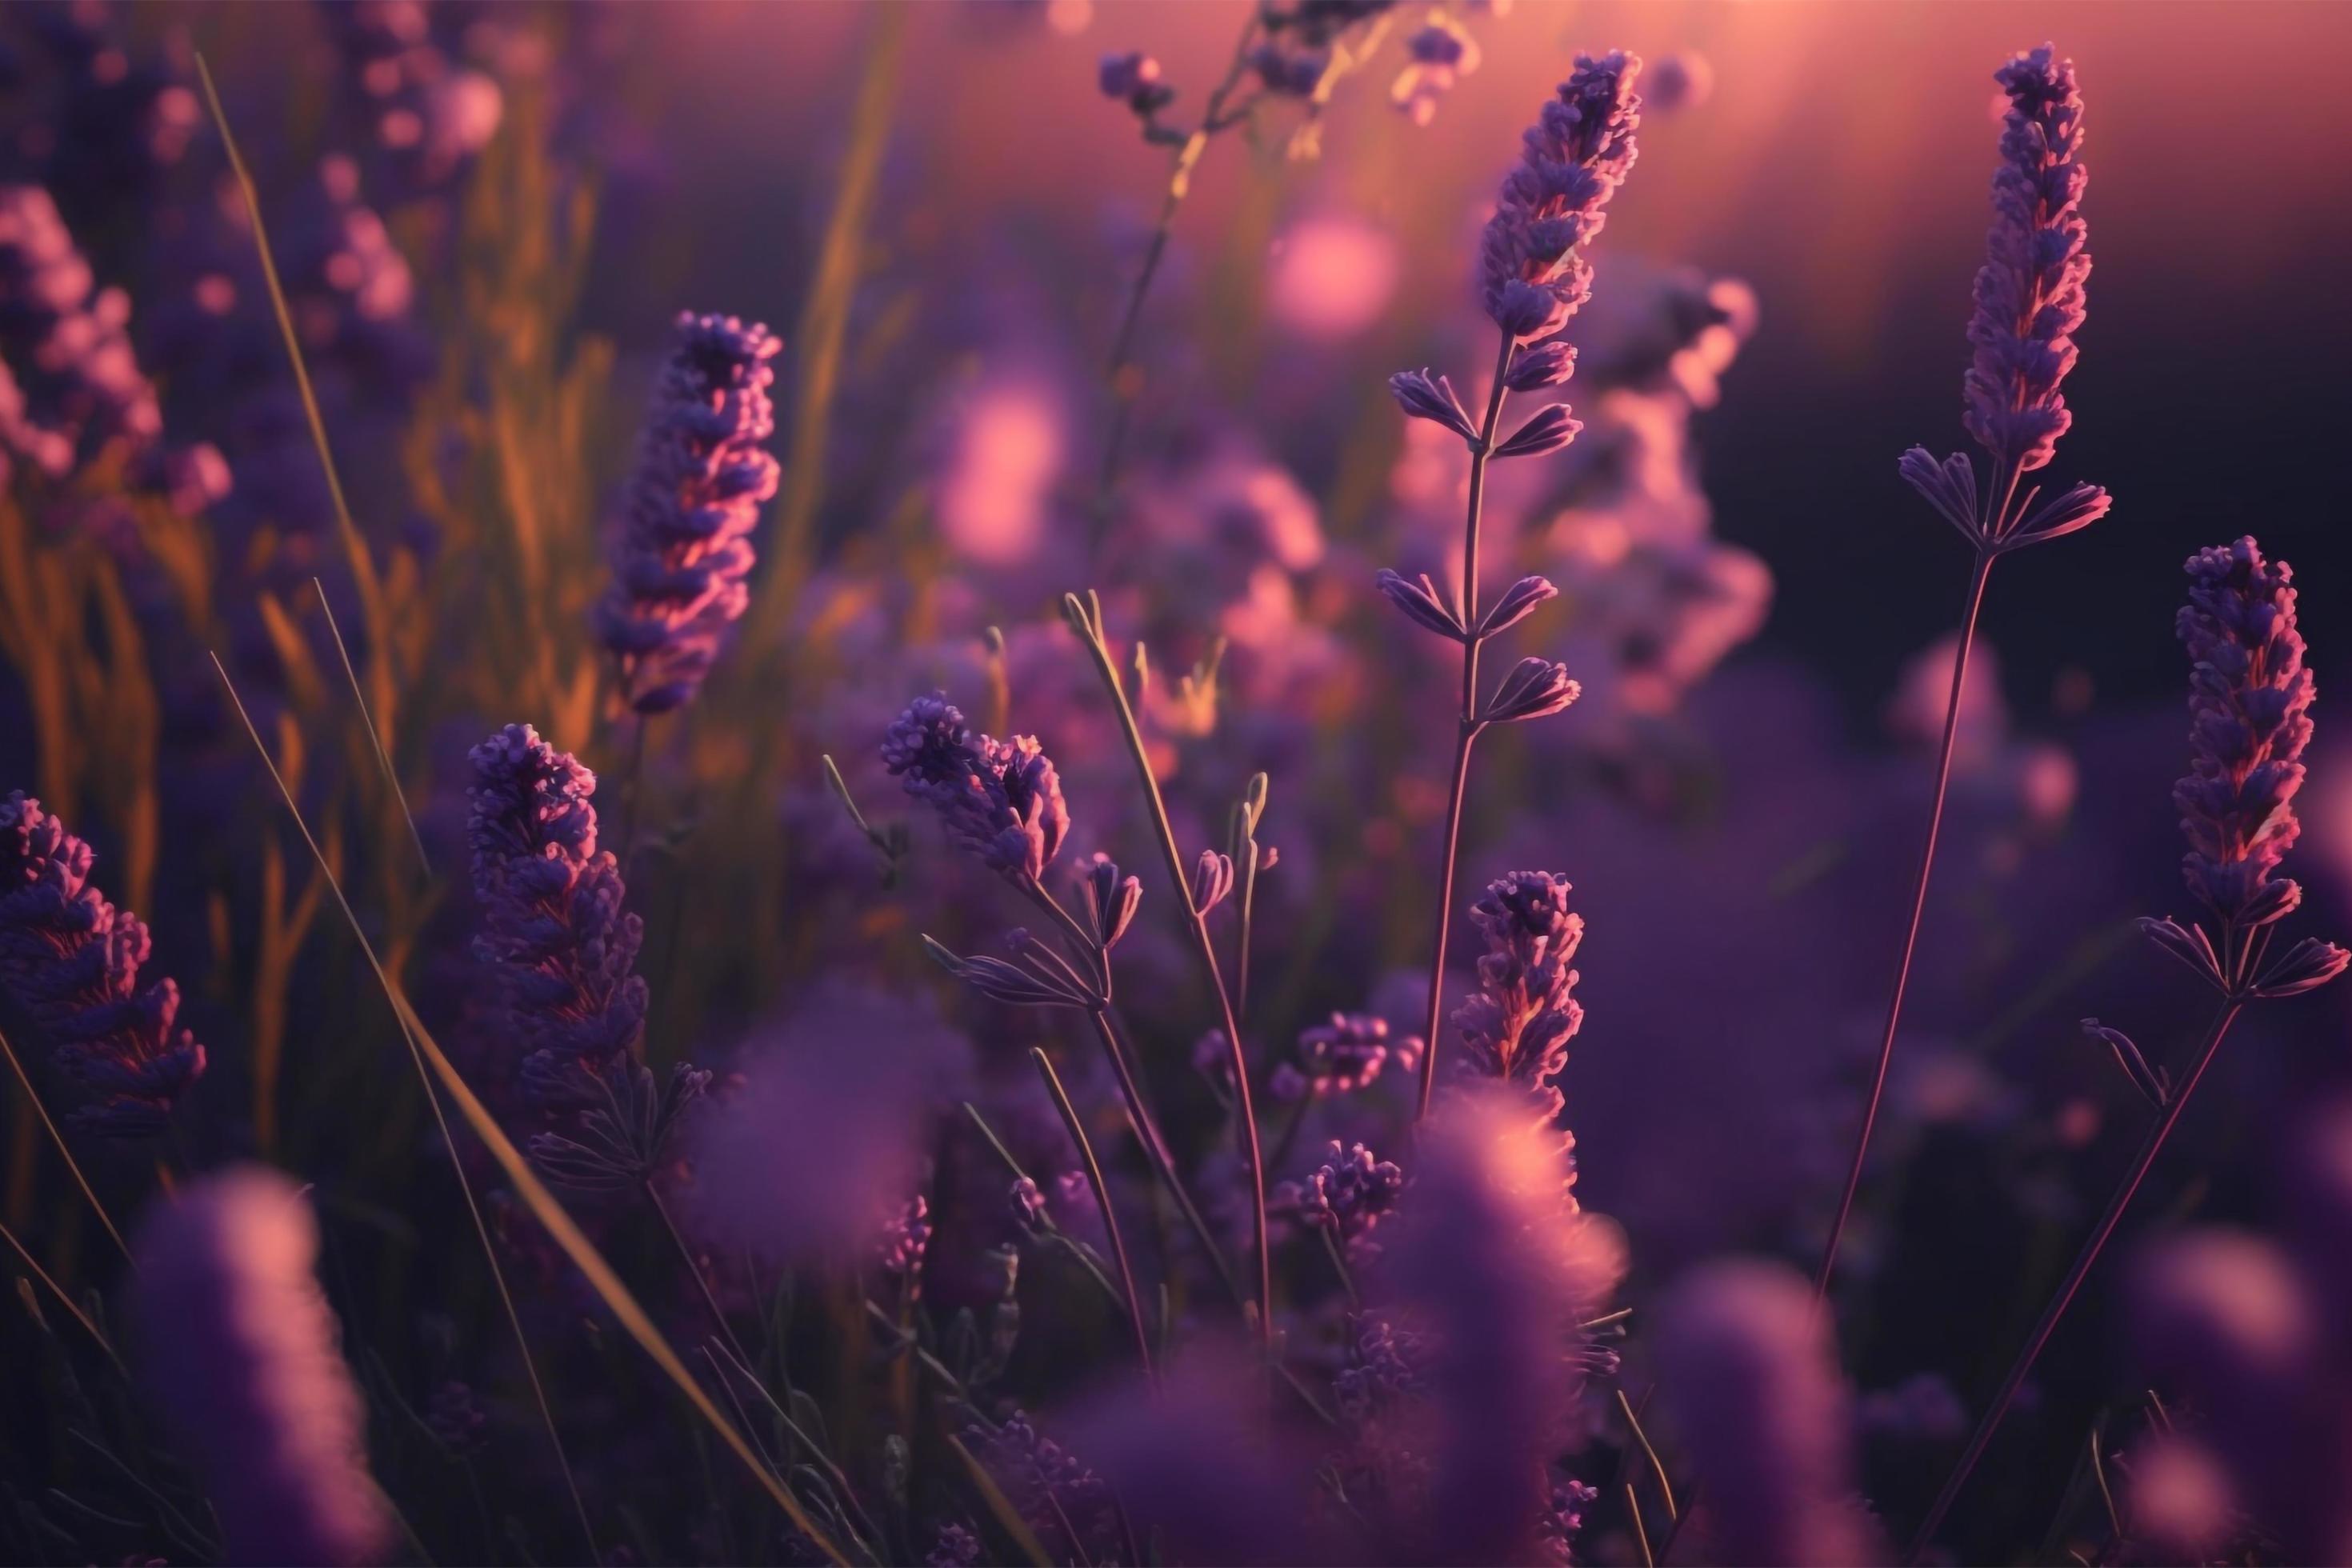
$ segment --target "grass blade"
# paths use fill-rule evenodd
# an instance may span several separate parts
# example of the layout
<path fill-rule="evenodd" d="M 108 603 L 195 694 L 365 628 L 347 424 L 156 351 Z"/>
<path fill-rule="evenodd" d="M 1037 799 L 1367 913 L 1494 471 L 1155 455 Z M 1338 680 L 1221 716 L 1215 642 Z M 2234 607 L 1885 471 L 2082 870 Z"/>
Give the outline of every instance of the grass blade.
<path fill-rule="evenodd" d="M 390 757 L 375 724 L 331 605 L 320 578 L 311 579 L 331 634 L 335 644 L 368 735 L 384 777 L 400 807 L 419 859 L 428 879 L 434 874 L 431 862 L 415 818 Z"/>

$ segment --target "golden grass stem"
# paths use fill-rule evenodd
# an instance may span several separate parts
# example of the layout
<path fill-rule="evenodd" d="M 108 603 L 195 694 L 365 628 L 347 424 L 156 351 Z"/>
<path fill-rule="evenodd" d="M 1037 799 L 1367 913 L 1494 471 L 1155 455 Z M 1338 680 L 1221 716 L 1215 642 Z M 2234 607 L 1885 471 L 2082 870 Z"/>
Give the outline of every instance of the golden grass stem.
<path fill-rule="evenodd" d="M 398 804 L 420 862 L 428 879 L 433 875 L 433 867 L 414 816 L 392 761 L 373 718 L 344 640 L 321 581 L 315 575 L 312 580 L 323 614 L 382 772 Z"/>

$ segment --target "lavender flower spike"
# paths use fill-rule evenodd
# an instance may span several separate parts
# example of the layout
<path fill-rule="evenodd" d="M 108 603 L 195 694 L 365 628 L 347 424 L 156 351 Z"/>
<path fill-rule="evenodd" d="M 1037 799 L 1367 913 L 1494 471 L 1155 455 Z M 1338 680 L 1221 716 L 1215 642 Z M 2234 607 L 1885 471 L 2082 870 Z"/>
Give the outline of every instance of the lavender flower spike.
<path fill-rule="evenodd" d="M 1601 231 L 1605 206 L 1633 164 L 1641 99 L 1631 89 L 1642 66 L 1638 58 L 1615 50 L 1599 58 L 1579 54 L 1571 77 L 1526 134 L 1522 162 L 1505 177 L 1496 213 L 1486 226 L 1481 247 L 1482 296 L 1489 317 L 1515 340 L 1523 342 L 1557 334 L 1589 297 L 1591 273 L 1576 248 Z"/>
<path fill-rule="evenodd" d="M 94 852 L 20 790 L 0 800 L 0 984 L 53 1038 L 58 1065 L 97 1097 L 70 1117 L 77 1125 L 105 1136 L 137 1137 L 163 1131 L 173 1108 L 205 1069 L 205 1051 L 186 1028 L 176 1027 L 179 992 L 168 977 L 140 987 L 140 969 L 152 951 L 148 928 L 134 915 L 112 906 L 89 881 Z"/>
<path fill-rule="evenodd" d="M 1476 965 L 1480 986 L 1451 1016 L 1465 1048 L 1460 1069 L 1465 1077 L 1503 1081 L 1524 1089 L 1538 1125 L 1549 1125 L 1562 1110 L 1565 1099 L 1554 1081 L 1568 1063 L 1568 1044 L 1580 1027 L 1583 1011 L 1571 994 L 1580 975 L 1571 966 L 1583 932 L 1583 921 L 1567 908 L 1570 885 L 1565 878 L 1541 871 L 1518 871 L 1490 883 L 1471 910 L 1471 920 L 1488 948 Z"/>
<path fill-rule="evenodd" d="M 529 725 L 511 724 L 488 739 L 469 753 L 477 782 L 468 789 L 472 876 L 485 926 L 473 952 L 495 974 L 500 1020 L 527 1053 L 521 1068 L 527 1089 L 543 1104 L 593 1109 L 610 1103 L 597 1083 L 631 1068 L 640 1049 L 647 999 L 646 983 L 633 972 L 643 932 L 640 918 L 622 909 L 625 890 L 613 855 L 598 850 L 593 774 L 569 754 L 555 751 Z"/>
<path fill-rule="evenodd" d="M 940 692 L 912 700 L 887 730 L 880 751 L 887 771 L 901 778 L 907 794 L 928 801 L 938 810 L 950 837 L 980 857 L 983 863 L 1015 882 L 1040 880 L 1057 855 L 1070 822 L 1055 766 L 1032 735 L 1001 741 L 970 732 L 961 711 Z"/>
<path fill-rule="evenodd" d="M 2077 531 L 2106 513 L 2111 500 L 2101 487 L 2078 483 L 2036 506 L 2041 492 L 2015 493 L 2021 477 L 2048 465 L 2072 420 L 2060 388 L 2078 356 L 2073 334 L 2084 323 L 2090 260 L 2079 204 L 2088 174 L 2079 160 L 2084 107 L 2072 66 L 2047 45 L 2010 60 L 1995 76 L 2011 102 L 2004 120 L 1987 259 L 1977 274 L 1969 336 L 1974 353 L 1964 381 L 1964 425 L 1991 458 L 1992 481 L 1980 495 L 1969 461 L 1957 454 L 1939 462 L 1916 447 L 1900 460 L 1903 477 L 1980 550 L 2011 548 Z"/>
<path fill-rule="evenodd" d="M 680 315 L 670 354 L 656 384 L 641 437 L 636 468 L 611 547 L 614 584 L 596 613 L 598 636 L 619 660 L 628 702 L 640 715 L 667 711 L 692 700 L 716 658 L 722 633 L 748 606 L 745 581 L 754 561 L 749 536 L 779 483 L 779 464 L 759 446 L 774 433 L 770 361 L 782 345 L 765 327 L 732 317 Z"/>
<path fill-rule="evenodd" d="M 2173 790 L 2189 847 L 2183 868 L 2189 889 L 2214 918 L 2211 931 L 2192 931 L 2172 921 L 2146 921 L 2142 926 L 2166 949 L 2187 960 L 2226 994 L 2285 995 L 2315 987 L 2344 970 L 2348 955 L 2333 944 L 2307 938 L 2252 975 L 2270 943 L 2255 935 L 2299 907 L 2301 888 L 2275 872 L 2301 829 L 2293 804 L 2305 776 L 2302 757 L 2310 739 L 2314 681 L 2298 628 L 2292 567 L 2265 558 L 2251 535 L 2189 558 L 2189 599 L 2178 616 L 2178 632 L 2191 658 L 2191 770 Z"/>
<path fill-rule="evenodd" d="M 308 1205 L 289 1180 L 265 1167 L 247 1166 L 208 1178 L 152 1209 L 137 1237 L 134 1308 L 147 1380 L 204 1475 L 223 1527 L 226 1559 L 235 1562 L 342 1563 L 375 1561 L 391 1538 L 391 1514 L 365 1466 L 364 1406 L 339 1349 L 340 1328 L 312 1274 L 320 1232 Z"/>

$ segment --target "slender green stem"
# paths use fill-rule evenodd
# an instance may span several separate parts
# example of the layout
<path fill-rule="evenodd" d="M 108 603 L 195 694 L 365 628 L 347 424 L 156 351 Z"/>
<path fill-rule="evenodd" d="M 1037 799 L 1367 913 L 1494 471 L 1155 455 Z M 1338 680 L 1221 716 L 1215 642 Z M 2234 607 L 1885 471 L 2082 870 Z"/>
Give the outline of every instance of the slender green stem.
<path fill-rule="evenodd" d="M 2233 994 L 2226 998 L 2209 1027 L 2188 1075 L 2176 1089 L 2059 1288 L 2045 1309 L 1975 1430 L 1969 1444 L 1915 1537 L 1907 1558 L 1919 1562 L 2023 1384 L 2173 1131 L 2197 1086 L 2208 1069 L 2243 1005 L 2243 995 Z"/>
<path fill-rule="evenodd" d="M 5 1056 L 22 1089 L 66 1164 L 74 1180 L 112 1240 L 135 1270 L 138 1264 L 104 1205 L 100 1200 L 61 1132 L 49 1115 L 28 1074 L 4 1032 L 0 1032 L 0 1056 Z"/>
<path fill-rule="evenodd" d="M 1081 1158 L 1102 1215 L 1105 1230 L 1119 1276 L 1135 1339 L 1139 1365 L 1148 1380 L 1154 1375 L 1148 1325 L 1108 1184 L 1080 1121 L 1044 1049 L 1033 1047 L 1030 1053 Z"/>
<path fill-rule="evenodd" d="M 1485 481 L 1507 393 L 1505 378 L 1515 344 L 1510 333 L 1502 335 L 1478 440 L 1472 449 L 1465 531 L 1460 617 L 1464 629 L 1460 711 L 1447 815 L 1430 973 L 1417 1120 L 1427 1116 L 1433 1094 L 1440 1045 L 1444 970 L 1457 867 L 1460 832 L 1472 746 L 1483 728 L 1476 717 L 1481 637 L 1477 635 L 1479 554 Z"/>
<path fill-rule="evenodd" d="M 1090 594 L 1084 604 L 1074 595 L 1065 596 L 1065 614 L 1080 635 L 1110 696 L 1148 805 L 1171 883 L 1171 895 L 1181 907 L 1220 1010 L 1231 1056 L 1243 1152 L 1251 1175 L 1255 1239 L 1258 1268 L 1257 1328 L 1263 1350 L 1271 1357 L 1273 1346 L 1271 1267 L 1263 1162 L 1251 1089 L 1248 1061 L 1238 1023 L 1208 929 L 1205 914 L 1194 905 L 1181 851 L 1131 705 L 1103 636 L 1099 605 Z"/>
<path fill-rule="evenodd" d="M 1874 1077 L 1840 1202 L 1815 1279 L 1815 1300 L 1827 1298 L 1842 1240 L 1851 1215 L 1886 1083 L 1907 984 L 1923 919 L 1948 789 L 1969 659 L 1979 620 L 1988 576 L 1997 552 L 1990 546 L 1982 546 L 1974 562 L 1966 595 L 1927 820 L 1916 869 L 1906 934 L 1893 980 Z"/>
<path fill-rule="evenodd" d="M 1105 1007 L 1092 1010 L 1089 1017 L 1113 1067 L 1135 1135 L 1162 1184 L 1174 1201 L 1213 1267 L 1237 1303 L 1245 1303 L 1247 1299 L 1207 1223 L 1175 1171 L 1171 1152 L 1142 1098 L 1129 1059 Z"/>

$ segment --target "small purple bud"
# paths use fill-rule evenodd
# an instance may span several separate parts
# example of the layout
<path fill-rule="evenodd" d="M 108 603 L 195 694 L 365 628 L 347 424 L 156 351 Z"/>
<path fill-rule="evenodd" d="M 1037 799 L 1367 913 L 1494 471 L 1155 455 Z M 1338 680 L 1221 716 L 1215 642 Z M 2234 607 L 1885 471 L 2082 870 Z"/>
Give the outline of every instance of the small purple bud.
<path fill-rule="evenodd" d="M 1521 578 L 1508 589 L 1481 620 L 1477 632 L 1479 638 L 1491 637 L 1517 624 L 1541 605 L 1558 596 L 1558 589 L 1541 574 Z"/>
<path fill-rule="evenodd" d="M 1224 853 L 1203 849 L 1197 861 L 1192 877 L 1191 893 L 1195 912 L 1205 915 L 1226 898 L 1234 886 L 1234 873 L 1231 858 Z"/>
<path fill-rule="evenodd" d="M 1505 385 L 1513 392 L 1530 392 L 1566 383 L 1572 376 L 1577 363 L 1575 347 L 1557 342 L 1539 345 L 1522 346 L 1515 353 L 1505 377 Z"/>
<path fill-rule="evenodd" d="M 1099 852 L 1082 868 L 1079 882 L 1097 942 L 1106 952 L 1116 944 L 1130 925 L 1140 899 L 1140 881 L 1133 876 L 1122 877 L 1117 865 Z"/>
<path fill-rule="evenodd" d="M 1580 684 L 1570 678 L 1564 666 L 1537 658 L 1523 658 L 1502 684 L 1480 717 L 1481 723 L 1512 722 L 1539 718 L 1558 713 L 1577 700 L 1580 694 Z"/>
<path fill-rule="evenodd" d="M 1538 456 L 1556 450 L 1571 443 L 1583 426 L 1572 417 L 1567 405 L 1551 405 L 1543 409 L 1527 422 L 1492 455 L 1497 458 Z"/>
<path fill-rule="evenodd" d="M 1432 580 L 1423 573 L 1416 582 L 1408 581 L 1391 569 L 1381 569 L 1376 577 L 1376 588 L 1402 612 L 1422 626 L 1457 642 L 1465 640 L 1465 634 L 1459 619 L 1440 599 Z"/>
<path fill-rule="evenodd" d="M 1409 416 L 1430 420 L 1452 430 L 1467 442 L 1476 442 L 1476 431 L 1446 377 L 1424 370 L 1400 372 L 1391 375 L 1389 385 L 1400 406 Z"/>

